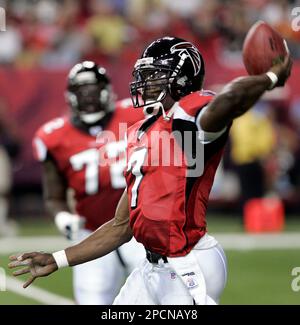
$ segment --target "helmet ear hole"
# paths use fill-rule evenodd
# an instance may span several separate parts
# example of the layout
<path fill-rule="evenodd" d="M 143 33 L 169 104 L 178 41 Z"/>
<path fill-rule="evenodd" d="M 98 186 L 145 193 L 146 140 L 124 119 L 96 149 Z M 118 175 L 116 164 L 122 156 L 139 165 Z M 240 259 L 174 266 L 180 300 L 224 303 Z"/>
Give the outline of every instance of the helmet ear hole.
<path fill-rule="evenodd" d="M 179 87 L 185 87 L 188 81 L 188 80 L 187 76 L 182 76 L 184 77 L 177 78 L 176 83 Z"/>
<path fill-rule="evenodd" d="M 190 93 L 190 89 L 191 83 L 188 79 L 187 76 L 176 77 L 175 79 L 171 84 L 169 90 L 170 88 L 170 93 L 172 98 L 177 101 L 184 96 Z"/>
<path fill-rule="evenodd" d="M 176 101 L 178 101 L 180 98 L 180 89 L 174 80 L 169 86 L 169 91 L 172 98 Z"/>

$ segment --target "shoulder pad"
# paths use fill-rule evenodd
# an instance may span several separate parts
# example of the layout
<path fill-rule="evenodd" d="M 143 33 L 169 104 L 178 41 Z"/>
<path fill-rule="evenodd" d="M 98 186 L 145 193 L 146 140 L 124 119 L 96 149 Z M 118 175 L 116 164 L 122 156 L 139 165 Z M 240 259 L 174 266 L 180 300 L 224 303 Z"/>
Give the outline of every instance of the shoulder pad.
<path fill-rule="evenodd" d="M 203 91 L 205 90 L 201 91 L 195 92 L 186 96 L 179 101 L 179 105 L 187 114 L 191 116 L 195 116 L 198 112 L 201 109 L 209 103 L 213 98 L 215 94 L 216 93 L 214 93 L 210 91 Z"/>

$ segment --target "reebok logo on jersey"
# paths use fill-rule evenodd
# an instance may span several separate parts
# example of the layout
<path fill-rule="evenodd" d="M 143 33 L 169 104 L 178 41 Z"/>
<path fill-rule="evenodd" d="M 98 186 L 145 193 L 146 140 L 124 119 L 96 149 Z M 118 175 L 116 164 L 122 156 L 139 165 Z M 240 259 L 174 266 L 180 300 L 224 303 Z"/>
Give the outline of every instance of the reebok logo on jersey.
<path fill-rule="evenodd" d="M 194 272 L 190 272 L 188 273 L 182 274 L 182 276 L 186 286 L 189 288 L 193 288 L 198 286 L 198 281 L 197 283 L 196 277 Z"/>

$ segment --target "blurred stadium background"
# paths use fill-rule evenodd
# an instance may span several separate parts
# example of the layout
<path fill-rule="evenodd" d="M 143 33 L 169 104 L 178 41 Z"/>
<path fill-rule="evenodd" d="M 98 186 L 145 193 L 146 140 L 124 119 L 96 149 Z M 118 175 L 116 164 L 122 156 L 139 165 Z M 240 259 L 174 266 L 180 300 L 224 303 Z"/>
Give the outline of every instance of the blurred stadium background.
<path fill-rule="evenodd" d="M 42 123 L 67 111 L 64 99 L 65 80 L 69 68 L 82 59 L 92 59 L 108 68 L 118 98 L 129 96 L 128 84 L 134 63 L 142 48 L 156 38 L 165 35 L 175 35 L 194 42 L 203 54 L 206 64 L 205 88 L 218 91 L 223 84 L 238 76 L 246 74 L 242 61 L 241 51 L 244 37 L 251 25 L 259 19 L 265 20 L 286 38 L 295 63 L 291 78 L 286 86 L 268 93 L 247 115 L 235 122 L 223 162 L 218 172 L 212 193 L 208 217 L 209 231 L 219 239 L 227 252 L 229 267 L 228 283 L 223 296 L 222 304 L 300 304 L 300 291 L 292 291 L 292 269 L 300 265 L 300 94 L 300 32 L 292 29 L 292 9 L 300 5 L 300 1 L 236 0 L 231 1 L 219 0 L 204 1 L 200 0 L 56 0 L 9 0 L 0 2 L 0 6 L 6 10 L 6 32 L 0 32 L 0 246 L 0 266 L 6 268 L 9 254 L 16 252 L 35 249 L 56 250 L 67 244 L 56 230 L 52 220 L 46 215 L 42 200 L 40 166 L 32 159 L 31 142 L 34 132 Z M 6 280 L 7 292 L 0 292 L 0 304 L 41 304 L 72 303 L 71 270 L 67 269 L 46 279 L 38 280 L 33 289 L 23 290 L 18 282 L 10 277 L 8 270 Z M 245 203 L 254 198 L 264 199 L 253 203 L 247 211 L 247 230 L 245 226 Z M 4 219 L 8 210 L 8 221 Z M 283 220 L 282 205 L 285 211 Z"/>

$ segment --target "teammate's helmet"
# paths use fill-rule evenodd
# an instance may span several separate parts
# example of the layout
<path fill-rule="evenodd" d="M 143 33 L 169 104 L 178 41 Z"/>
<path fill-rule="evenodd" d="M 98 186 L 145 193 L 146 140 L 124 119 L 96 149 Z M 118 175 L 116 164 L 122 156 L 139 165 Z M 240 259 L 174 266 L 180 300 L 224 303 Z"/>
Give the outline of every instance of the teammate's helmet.
<path fill-rule="evenodd" d="M 204 62 L 201 54 L 197 48 L 191 43 L 179 38 L 173 37 L 163 37 L 150 44 L 144 51 L 140 59 L 136 62 L 133 73 L 134 81 L 130 85 L 131 96 L 135 107 L 140 107 L 146 105 L 148 100 L 150 103 L 159 102 L 165 97 L 168 91 L 171 96 L 176 101 L 190 93 L 201 89 L 203 83 L 205 72 Z"/>
<path fill-rule="evenodd" d="M 76 64 L 70 71 L 68 76 L 66 98 L 72 109 L 73 113 L 81 119 L 85 124 L 93 124 L 99 121 L 108 113 L 114 111 L 114 106 L 113 95 L 109 78 L 107 75 L 105 68 L 99 66 L 95 63 L 91 61 L 84 61 L 84 62 Z"/>

